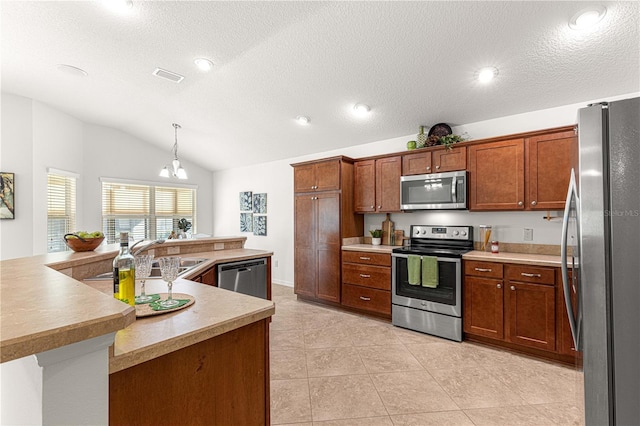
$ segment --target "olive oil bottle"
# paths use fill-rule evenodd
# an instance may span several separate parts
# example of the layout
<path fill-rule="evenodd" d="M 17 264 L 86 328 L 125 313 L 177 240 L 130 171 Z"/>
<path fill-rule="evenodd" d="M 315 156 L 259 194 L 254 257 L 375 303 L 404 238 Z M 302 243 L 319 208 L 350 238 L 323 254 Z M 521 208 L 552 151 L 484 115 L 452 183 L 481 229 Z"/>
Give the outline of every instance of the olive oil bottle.
<path fill-rule="evenodd" d="M 114 298 L 122 301 L 132 306 L 135 306 L 135 260 L 133 255 L 129 251 L 128 232 L 120 232 L 120 250 L 118 254 L 114 259 L 113 263 L 114 275 Z"/>

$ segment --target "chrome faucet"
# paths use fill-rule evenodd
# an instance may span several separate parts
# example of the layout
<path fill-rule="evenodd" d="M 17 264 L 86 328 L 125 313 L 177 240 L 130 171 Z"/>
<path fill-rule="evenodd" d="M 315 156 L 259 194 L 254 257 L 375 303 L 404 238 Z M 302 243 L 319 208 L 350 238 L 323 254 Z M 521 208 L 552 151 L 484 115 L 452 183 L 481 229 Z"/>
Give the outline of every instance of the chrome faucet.
<path fill-rule="evenodd" d="M 165 240 L 164 239 L 160 239 L 154 240 L 145 245 L 146 246 L 141 247 L 134 251 L 134 248 L 138 245 L 146 240 L 143 239 L 133 244 L 130 248 L 130 253 L 134 256 L 135 256 L 148 249 L 155 245 L 161 244 L 165 242 Z"/>

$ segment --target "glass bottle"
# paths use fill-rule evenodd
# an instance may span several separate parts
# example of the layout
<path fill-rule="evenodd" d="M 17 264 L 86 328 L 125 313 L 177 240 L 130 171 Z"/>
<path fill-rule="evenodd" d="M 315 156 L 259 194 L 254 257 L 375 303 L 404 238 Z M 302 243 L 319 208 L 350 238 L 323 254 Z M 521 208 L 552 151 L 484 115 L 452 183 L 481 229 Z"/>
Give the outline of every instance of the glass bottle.
<path fill-rule="evenodd" d="M 129 241 L 128 232 L 120 232 L 120 250 L 118 254 L 114 259 L 113 263 L 114 291 L 114 298 L 122 301 L 132 306 L 135 306 L 135 261 L 134 257 L 129 251 Z"/>

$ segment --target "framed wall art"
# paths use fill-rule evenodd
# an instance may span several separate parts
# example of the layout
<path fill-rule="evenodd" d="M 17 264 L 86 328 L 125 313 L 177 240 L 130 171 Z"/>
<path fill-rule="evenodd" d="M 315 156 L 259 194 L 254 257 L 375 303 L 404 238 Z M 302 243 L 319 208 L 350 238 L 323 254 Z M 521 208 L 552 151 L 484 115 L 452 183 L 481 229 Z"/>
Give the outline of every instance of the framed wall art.
<path fill-rule="evenodd" d="M 0 172 L 0 219 L 15 219 L 15 177 L 14 173 L 6 172 Z"/>
<path fill-rule="evenodd" d="M 252 212 L 252 192 L 250 191 L 244 191 L 239 193 L 240 209 L 241 212 Z"/>
<path fill-rule="evenodd" d="M 254 215 L 253 218 L 253 234 L 256 236 L 266 236 L 267 234 L 267 217 L 263 215 L 257 216 L 259 215 Z"/>
<path fill-rule="evenodd" d="M 253 214 L 251 213 L 240 213 L 240 232 L 252 232 L 253 230 Z"/>
<path fill-rule="evenodd" d="M 253 194 L 253 213 L 262 214 L 266 214 L 267 212 L 267 194 L 265 193 L 257 193 Z"/>

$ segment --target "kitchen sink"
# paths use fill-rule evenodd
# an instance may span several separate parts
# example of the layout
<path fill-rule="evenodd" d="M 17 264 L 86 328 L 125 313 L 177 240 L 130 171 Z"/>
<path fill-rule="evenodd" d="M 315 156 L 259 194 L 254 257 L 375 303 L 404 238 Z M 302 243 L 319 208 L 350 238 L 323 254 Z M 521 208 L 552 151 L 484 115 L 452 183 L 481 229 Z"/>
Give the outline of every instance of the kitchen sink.
<path fill-rule="evenodd" d="M 203 262 L 207 260 L 206 258 L 188 258 L 184 257 L 186 258 L 181 258 L 178 277 L 192 269 Z M 109 271 L 101 274 L 96 275 L 91 277 L 85 278 L 85 280 L 113 280 L 113 271 Z M 159 266 L 159 262 L 157 260 L 153 262 L 151 272 L 148 278 L 161 278 L 161 271 Z"/>

